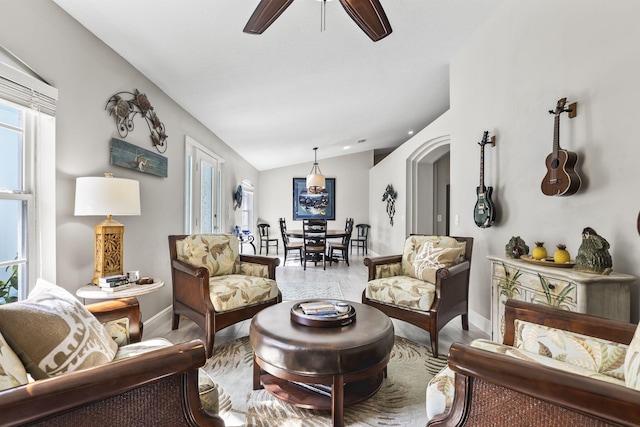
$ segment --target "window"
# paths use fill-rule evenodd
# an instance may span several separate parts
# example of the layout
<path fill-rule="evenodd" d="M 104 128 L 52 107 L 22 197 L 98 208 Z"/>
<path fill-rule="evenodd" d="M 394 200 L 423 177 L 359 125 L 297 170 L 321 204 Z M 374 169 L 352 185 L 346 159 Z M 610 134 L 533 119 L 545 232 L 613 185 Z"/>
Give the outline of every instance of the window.
<path fill-rule="evenodd" d="M 248 230 L 253 233 L 254 215 L 254 188 L 252 183 L 247 180 L 243 180 L 241 184 L 243 194 L 241 207 L 242 211 L 242 230 Z"/>
<path fill-rule="evenodd" d="M 55 282 L 55 215 L 43 215 L 42 212 L 55 212 L 55 103 L 57 90 L 13 68 L 0 63 L 0 243 L 0 305 L 25 298 L 39 276 Z"/>

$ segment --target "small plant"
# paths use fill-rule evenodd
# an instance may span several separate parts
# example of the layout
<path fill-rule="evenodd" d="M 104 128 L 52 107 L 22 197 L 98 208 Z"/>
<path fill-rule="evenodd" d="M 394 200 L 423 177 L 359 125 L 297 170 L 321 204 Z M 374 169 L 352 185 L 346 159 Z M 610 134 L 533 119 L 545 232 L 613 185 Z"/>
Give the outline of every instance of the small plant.
<path fill-rule="evenodd" d="M 502 262 L 502 266 L 504 271 L 505 277 L 500 279 L 498 285 L 500 289 L 500 295 L 505 297 L 507 299 L 513 299 L 515 296 L 520 294 L 520 290 L 517 285 L 520 285 L 519 278 L 522 274 L 519 269 L 516 269 L 515 272 L 510 271 L 508 267 Z M 505 304 L 505 301 L 502 301 L 502 304 Z"/>
<path fill-rule="evenodd" d="M 17 301 L 18 289 L 18 265 L 16 264 L 11 266 L 7 266 L 4 271 L 9 271 L 11 268 L 11 274 L 6 281 L 0 280 L 0 305 L 6 304 Z"/>

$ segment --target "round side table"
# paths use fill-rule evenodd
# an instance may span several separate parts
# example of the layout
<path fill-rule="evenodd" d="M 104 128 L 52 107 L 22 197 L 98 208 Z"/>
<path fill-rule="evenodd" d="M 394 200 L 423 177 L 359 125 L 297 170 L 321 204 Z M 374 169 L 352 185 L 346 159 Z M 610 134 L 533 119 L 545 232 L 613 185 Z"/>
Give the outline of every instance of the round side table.
<path fill-rule="evenodd" d="M 86 299 L 94 299 L 98 300 L 122 298 L 147 294 L 155 291 L 164 286 L 164 281 L 159 280 L 153 283 L 141 285 L 136 284 L 126 289 L 111 292 L 102 290 L 99 286 L 91 284 L 85 285 L 79 288 L 76 292 L 76 296 Z"/>

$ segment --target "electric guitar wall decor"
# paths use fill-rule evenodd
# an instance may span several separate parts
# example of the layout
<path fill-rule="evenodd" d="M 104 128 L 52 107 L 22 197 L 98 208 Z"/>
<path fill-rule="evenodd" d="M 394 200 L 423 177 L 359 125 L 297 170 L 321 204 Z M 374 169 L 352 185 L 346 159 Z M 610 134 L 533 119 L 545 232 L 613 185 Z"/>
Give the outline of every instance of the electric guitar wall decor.
<path fill-rule="evenodd" d="M 541 189 L 544 194 L 550 196 L 567 196 L 575 194 L 579 189 L 581 185 L 581 179 L 574 169 L 578 159 L 578 155 L 574 152 L 568 151 L 560 148 L 559 143 L 559 121 L 561 113 L 569 112 L 569 118 L 575 117 L 576 111 L 576 103 L 570 105 L 570 108 L 565 108 L 566 98 L 561 98 L 557 103 L 555 111 L 551 110 L 548 112 L 555 115 L 554 122 L 554 130 L 553 149 L 552 153 L 547 156 L 546 161 L 547 172 L 541 184 Z"/>
<path fill-rule="evenodd" d="M 478 143 L 481 147 L 480 168 L 480 180 L 479 185 L 477 188 L 477 201 L 474 210 L 474 219 L 477 226 L 481 228 L 487 228 L 491 226 L 495 219 L 495 208 L 491 198 L 493 188 L 484 186 L 484 146 L 488 143 L 494 145 L 494 142 L 488 140 L 488 131 L 485 131 L 483 135 L 482 141 Z"/>

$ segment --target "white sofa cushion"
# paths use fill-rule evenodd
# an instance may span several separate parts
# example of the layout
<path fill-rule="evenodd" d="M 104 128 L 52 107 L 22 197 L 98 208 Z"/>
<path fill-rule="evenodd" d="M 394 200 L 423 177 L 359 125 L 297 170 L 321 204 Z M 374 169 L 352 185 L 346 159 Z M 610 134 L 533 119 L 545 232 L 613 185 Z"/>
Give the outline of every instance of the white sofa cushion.
<path fill-rule="evenodd" d="M 0 333 L 0 391 L 27 384 L 28 378 L 26 370 L 22 362 Z"/>
<path fill-rule="evenodd" d="M 625 380 L 626 386 L 640 391 L 640 324 L 636 329 L 632 340 L 627 351 L 624 364 Z"/>

